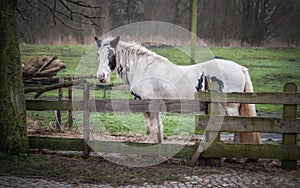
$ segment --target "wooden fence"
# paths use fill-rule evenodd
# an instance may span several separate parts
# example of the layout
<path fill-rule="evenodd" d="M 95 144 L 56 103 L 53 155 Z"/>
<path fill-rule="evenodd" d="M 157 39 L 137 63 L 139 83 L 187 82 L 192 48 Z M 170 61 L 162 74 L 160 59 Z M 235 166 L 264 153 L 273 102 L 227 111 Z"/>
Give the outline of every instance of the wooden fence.
<path fill-rule="evenodd" d="M 208 92 L 196 93 L 196 100 L 101 100 L 89 101 L 89 84 L 85 82 L 84 93 L 84 100 L 80 101 L 61 100 L 57 101 L 31 100 L 26 101 L 27 110 L 63 110 L 67 111 L 71 110 L 84 112 L 84 131 L 83 135 L 88 144 L 83 139 L 67 138 L 52 138 L 29 136 L 29 142 L 30 148 L 35 149 L 69 150 L 74 151 L 84 151 L 84 155 L 88 156 L 90 150 L 89 145 L 93 148 L 97 148 L 97 152 L 112 153 L 135 154 L 135 150 L 122 149 L 119 142 L 105 141 L 89 141 L 89 119 L 90 112 L 123 112 L 125 108 L 129 112 L 174 112 L 195 113 L 199 112 L 200 104 L 209 103 L 210 114 L 204 115 L 196 115 L 196 130 L 206 130 L 206 142 L 198 143 L 192 146 L 186 146 L 173 157 L 177 157 L 194 160 L 200 158 L 212 159 L 212 164 L 218 164 L 221 158 L 268 158 L 281 160 L 283 169 L 297 169 L 297 160 L 300 160 L 300 148 L 297 144 L 297 136 L 300 132 L 300 121 L 297 117 L 297 107 L 300 103 L 300 93 L 297 93 L 297 89 L 295 84 L 285 84 L 283 93 L 212 93 Z M 283 118 L 278 118 L 221 116 L 217 114 L 219 104 L 224 102 L 237 103 L 266 104 L 279 104 L 283 105 Z M 253 132 L 266 132 L 283 134 L 283 144 L 229 144 L 219 142 L 219 132 Z M 146 155 L 164 156 L 165 147 L 170 151 L 176 150 L 179 146 L 175 144 L 161 144 L 164 149 L 158 149 L 157 153 L 143 153 Z M 222 126 L 206 126 L 210 118 L 222 118 Z M 125 143 L 137 147 L 143 147 L 151 145 L 144 143 Z M 95 103 L 95 105 L 90 104 Z"/>
<path fill-rule="evenodd" d="M 66 77 L 46 78 L 43 77 L 33 78 L 29 80 L 25 80 L 23 81 L 25 88 L 25 93 L 34 92 L 36 92 L 36 94 L 33 98 L 37 98 L 44 93 L 51 90 L 58 89 L 58 93 L 57 100 L 62 100 L 64 96 L 63 97 L 64 91 L 64 87 L 67 87 L 67 91 L 68 91 L 67 97 L 65 97 L 65 99 L 72 100 L 73 88 L 74 84 L 78 88 L 83 89 L 82 85 L 79 84 L 82 83 L 86 82 L 86 79 L 93 78 L 97 77 L 94 75 L 86 75 L 84 76 L 79 76 L 75 77 L 67 76 Z M 103 98 L 105 98 L 107 89 L 111 89 L 113 87 L 120 85 L 124 85 L 124 83 L 117 83 L 113 84 L 93 84 L 91 88 L 89 89 L 98 90 L 103 90 Z M 58 107 L 55 113 L 56 117 L 56 124 L 57 128 L 62 129 L 61 124 L 61 109 L 60 111 Z M 68 120 L 67 124 L 69 128 L 73 128 L 73 113 L 71 107 L 68 111 Z"/>

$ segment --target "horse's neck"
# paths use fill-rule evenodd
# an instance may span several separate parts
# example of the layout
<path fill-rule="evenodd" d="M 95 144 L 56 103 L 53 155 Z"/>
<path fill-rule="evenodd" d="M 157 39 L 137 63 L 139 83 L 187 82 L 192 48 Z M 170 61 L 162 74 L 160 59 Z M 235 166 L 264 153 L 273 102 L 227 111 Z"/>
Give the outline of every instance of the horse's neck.
<path fill-rule="evenodd" d="M 137 57 L 135 52 L 134 54 L 134 51 L 129 49 L 128 47 L 119 47 L 116 52 L 117 56 L 116 61 L 117 59 L 117 71 L 119 75 L 126 84 L 130 85 L 131 81 L 132 74 L 134 73 L 134 70 L 131 70 L 135 68 L 135 66 L 134 66 L 137 62 L 136 63 Z"/>
<path fill-rule="evenodd" d="M 157 66 L 160 66 L 163 64 L 173 64 L 167 60 L 169 59 L 167 59 L 158 55 L 155 53 L 142 47 L 139 50 L 138 46 L 133 46 L 133 48 L 131 48 L 127 46 L 120 46 L 117 50 L 117 70 L 122 70 L 117 72 L 125 82 L 130 85 L 132 83 L 132 79 L 137 76 L 140 76 L 141 72 L 146 71 L 149 65 L 153 63 L 161 64 Z"/>

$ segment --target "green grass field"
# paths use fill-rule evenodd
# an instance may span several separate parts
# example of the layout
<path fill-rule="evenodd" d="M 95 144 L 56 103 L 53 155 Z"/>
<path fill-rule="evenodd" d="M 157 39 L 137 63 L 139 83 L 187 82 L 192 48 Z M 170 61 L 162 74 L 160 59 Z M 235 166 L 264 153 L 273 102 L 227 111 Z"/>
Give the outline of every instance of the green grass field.
<path fill-rule="evenodd" d="M 213 56 L 234 61 L 248 68 L 251 76 L 255 92 L 281 92 L 285 83 L 293 82 L 300 86 L 300 49 L 272 48 L 273 49 L 261 48 L 226 48 L 214 47 L 210 49 L 212 53 L 204 49 L 204 54 L 202 49 L 198 49 L 200 55 L 203 54 L 213 57 Z M 96 48 L 87 46 L 53 46 L 31 45 L 22 45 L 20 48 L 22 62 L 34 57 L 44 55 L 55 55 L 65 63 L 67 64 L 67 68 L 59 72 L 58 76 L 80 75 L 84 74 L 86 75 L 95 74 L 97 68 L 96 57 Z M 125 117 L 121 115 L 116 116 L 112 113 L 102 114 L 92 114 L 92 126 L 95 131 L 103 132 L 105 130 L 115 134 L 121 133 L 136 134 L 142 134 L 145 132 L 143 114 L 127 114 Z M 170 114 L 166 114 L 163 118 L 165 135 L 180 134 L 189 134 L 189 130 L 194 128 L 194 120 L 193 115 L 181 116 Z M 168 58 L 170 61 L 180 65 L 187 65 L 191 62 L 186 55 L 176 48 L 157 48 L 152 50 L 161 55 Z M 34 119 L 41 119 L 51 121 L 55 119 L 53 112 L 28 112 L 28 116 L 30 116 Z M 257 105 L 257 109 L 261 111 L 270 112 L 281 113 L 282 106 L 278 105 Z M 116 98 L 124 96 L 129 98 L 131 93 L 113 89 L 113 91 L 108 91 L 106 96 Z M 41 96 L 40 98 L 53 99 L 57 96 L 57 91 L 51 91 Z M 99 98 L 103 98 L 103 92 L 97 91 L 90 94 L 94 97 Z M 111 82 L 120 82 L 120 80 L 113 74 Z M 32 98 L 33 94 L 26 94 L 27 99 Z M 76 122 L 81 122 L 82 117 L 78 116 Z M 76 95 L 81 95 L 81 91 L 76 91 Z M 90 82 L 96 82 L 96 79 L 91 79 Z M 184 52 L 189 49 L 183 49 Z M 66 117 L 62 120 L 65 121 Z"/>

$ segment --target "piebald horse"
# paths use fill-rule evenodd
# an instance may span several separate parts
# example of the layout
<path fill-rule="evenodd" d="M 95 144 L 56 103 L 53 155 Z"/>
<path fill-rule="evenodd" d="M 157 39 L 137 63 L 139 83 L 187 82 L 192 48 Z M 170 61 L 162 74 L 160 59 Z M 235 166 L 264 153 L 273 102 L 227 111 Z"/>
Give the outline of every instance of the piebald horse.
<path fill-rule="evenodd" d="M 99 40 L 96 36 L 95 38 L 98 48 L 98 60 L 99 64 L 97 74 L 97 79 L 102 83 L 109 83 L 112 72 L 116 70 L 118 74 L 125 83 L 129 85 L 131 93 L 135 99 L 194 99 L 194 94 L 196 91 L 200 92 L 205 90 L 205 83 L 204 78 L 207 77 L 219 83 L 219 88 L 220 92 L 253 92 L 253 86 L 247 68 L 239 65 L 231 61 L 220 59 L 215 59 L 194 65 L 186 66 L 178 66 L 172 63 L 166 58 L 159 55 L 147 49 L 139 44 L 120 41 L 120 37 L 109 39 Z M 154 142 L 163 142 L 163 126 L 159 112 L 144 112 L 148 139 Z M 256 116 L 255 105 L 251 104 L 227 103 L 223 105 L 226 115 L 233 116 Z M 235 142 L 244 143 L 252 143 L 256 144 L 261 143 L 261 137 L 260 133 L 252 132 L 235 133 Z"/>

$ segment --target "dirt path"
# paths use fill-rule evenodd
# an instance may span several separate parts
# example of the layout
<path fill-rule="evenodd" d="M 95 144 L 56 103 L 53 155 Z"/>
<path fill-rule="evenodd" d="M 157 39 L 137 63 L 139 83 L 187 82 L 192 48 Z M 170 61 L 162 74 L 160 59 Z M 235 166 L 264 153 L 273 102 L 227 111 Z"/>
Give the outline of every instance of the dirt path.
<path fill-rule="evenodd" d="M 33 187 L 107 187 L 137 186 L 144 187 L 233 187 L 300 187 L 300 170 L 294 171 L 285 171 L 280 169 L 280 162 L 273 160 L 262 160 L 257 163 L 223 163 L 221 167 L 204 167 L 200 166 L 190 167 L 178 162 L 170 160 L 164 163 L 153 166 L 141 168 L 127 167 L 117 165 L 109 162 L 100 157 L 91 157 L 85 160 L 78 154 L 67 155 L 43 153 L 33 153 L 28 157 L 15 157 L 0 156 L 0 186 L 11 187 L 27 187 L 26 185 Z"/>

